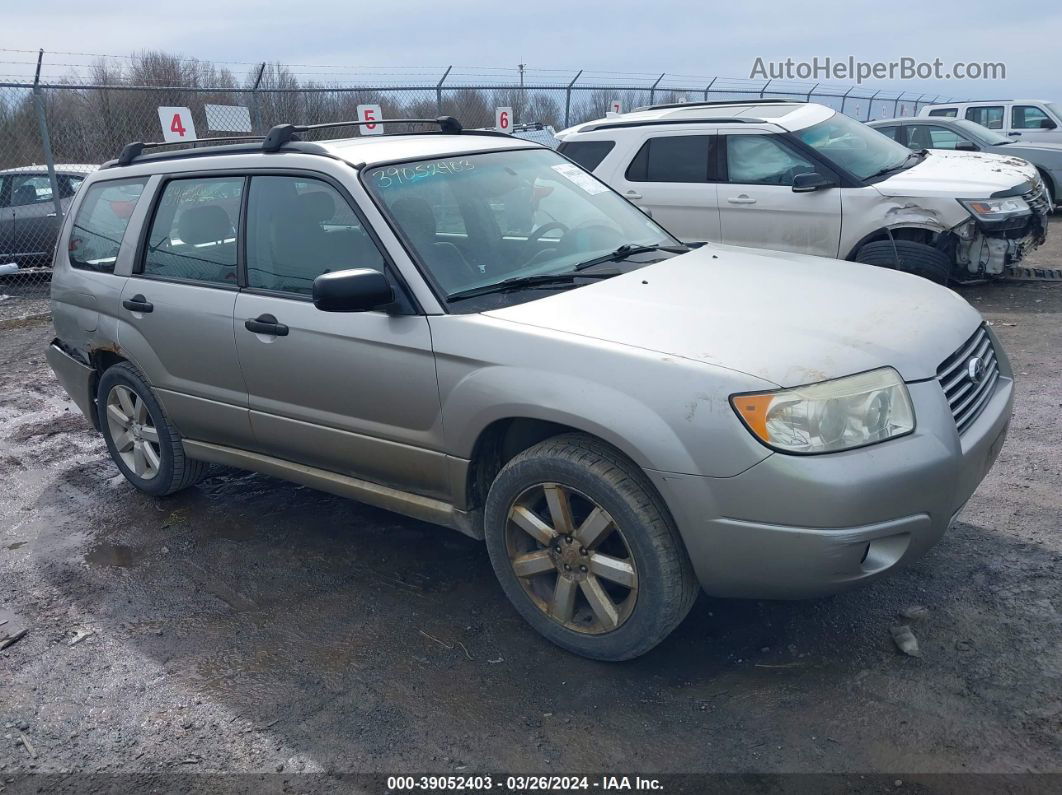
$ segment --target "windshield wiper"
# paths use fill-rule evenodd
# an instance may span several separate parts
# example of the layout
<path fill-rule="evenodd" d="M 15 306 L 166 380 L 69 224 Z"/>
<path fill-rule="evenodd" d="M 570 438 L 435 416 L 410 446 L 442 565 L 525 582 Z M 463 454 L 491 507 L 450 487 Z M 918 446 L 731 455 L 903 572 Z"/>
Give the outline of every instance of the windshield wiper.
<path fill-rule="evenodd" d="M 685 253 L 691 250 L 690 247 L 658 244 L 648 245 L 638 245 L 624 244 L 608 254 L 593 258 L 580 263 L 574 267 L 574 271 L 581 271 L 606 262 L 618 261 L 637 254 L 658 251 L 663 251 L 678 254 Z"/>
<path fill-rule="evenodd" d="M 927 149 L 916 150 L 909 153 L 901 163 L 884 168 L 863 178 L 864 180 L 868 180 L 888 174 L 892 172 L 900 170 L 906 167 L 908 163 L 912 158 L 916 158 L 920 159 L 925 157 L 928 153 Z"/>
<path fill-rule="evenodd" d="M 514 277 L 492 284 L 466 289 L 447 295 L 446 300 L 451 302 L 489 294 L 509 292 L 522 289 L 532 289 L 536 287 L 574 284 L 577 279 L 602 279 L 620 275 L 620 271 L 615 270 L 590 274 L 580 273 L 573 271 L 551 274 L 542 274 Z"/>

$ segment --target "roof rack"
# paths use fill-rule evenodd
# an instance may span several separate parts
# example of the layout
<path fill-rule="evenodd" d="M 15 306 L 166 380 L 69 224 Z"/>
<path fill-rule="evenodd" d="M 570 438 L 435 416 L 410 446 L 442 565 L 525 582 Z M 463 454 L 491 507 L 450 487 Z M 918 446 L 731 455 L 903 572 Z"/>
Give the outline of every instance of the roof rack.
<path fill-rule="evenodd" d="M 352 126 L 365 126 L 381 124 L 435 124 L 439 126 L 439 132 L 446 134 L 460 134 L 465 130 L 459 121 L 451 116 L 440 116 L 433 119 L 396 119 L 358 120 L 305 125 L 282 124 L 274 126 L 265 137 L 261 150 L 267 152 L 276 152 L 288 141 L 301 140 L 296 136 L 300 133 L 324 129 L 331 129 Z"/>
<path fill-rule="evenodd" d="M 430 124 L 439 126 L 439 133 L 446 134 L 507 135 L 496 131 L 480 130 L 466 130 L 456 118 L 449 116 L 440 116 L 433 119 L 385 119 L 366 121 L 357 120 L 307 125 L 284 124 L 275 126 L 264 136 L 234 136 L 205 138 L 191 141 L 153 142 L 131 142 L 124 147 L 116 160 L 105 163 L 102 168 L 129 165 L 145 155 L 145 150 L 182 145 L 193 148 L 147 155 L 151 159 L 171 159 L 219 154 L 230 154 L 256 152 L 276 152 L 286 146 L 306 153 L 328 154 L 324 148 L 309 142 L 302 142 L 298 134 L 315 130 L 379 124 Z"/>
<path fill-rule="evenodd" d="M 787 104 L 807 104 L 804 100 L 768 98 L 739 100 L 719 100 L 695 102 L 656 104 L 634 108 L 631 112 L 636 112 L 650 110 L 677 109 L 695 107 L 729 106 L 740 105 Z"/>

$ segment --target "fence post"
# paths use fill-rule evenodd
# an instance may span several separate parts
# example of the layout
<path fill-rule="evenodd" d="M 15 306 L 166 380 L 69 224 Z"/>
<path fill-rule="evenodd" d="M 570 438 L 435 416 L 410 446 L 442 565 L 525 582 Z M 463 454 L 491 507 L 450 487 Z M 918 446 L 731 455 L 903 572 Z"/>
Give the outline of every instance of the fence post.
<path fill-rule="evenodd" d="M 565 128 L 570 127 L 570 113 L 572 88 L 581 75 L 583 70 L 579 70 L 579 71 L 572 80 L 566 87 L 565 114 Z"/>
<path fill-rule="evenodd" d="M 869 122 L 871 120 L 872 110 L 872 106 L 874 99 L 882 92 L 879 90 L 872 95 L 868 101 L 867 121 Z"/>
<path fill-rule="evenodd" d="M 38 118 L 43 152 L 51 186 L 57 224 L 61 225 L 63 220 L 63 213 L 58 183 L 55 172 L 55 165 L 46 118 L 43 95 L 39 84 L 44 50 L 40 48 L 39 52 L 34 81 L 33 92 Z"/>
<path fill-rule="evenodd" d="M 840 111 L 843 115 L 844 112 L 845 104 L 848 96 L 851 91 L 854 90 L 854 86 L 848 89 L 843 96 Z"/>
<path fill-rule="evenodd" d="M 807 102 L 811 102 L 811 98 L 813 94 L 818 87 L 822 83 L 816 83 L 808 92 L 806 99 Z"/>
<path fill-rule="evenodd" d="M 717 77 L 713 77 L 712 81 L 708 84 L 704 90 L 704 101 L 707 103 L 710 90 L 712 86 L 717 79 Z"/>
<path fill-rule="evenodd" d="M 256 132 L 262 129 L 260 108 L 258 90 L 260 83 L 263 77 L 266 66 L 266 62 L 261 62 L 259 69 L 251 91 L 251 96 L 253 105 L 254 115 L 253 127 L 252 132 Z"/>
<path fill-rule="evenodd" d="M 659 84 L 667 73 L 663 73 L 652 85 L 650 91 L 650 105 L 653 105 L 655 101 L 655 97 L 656 89 Z"/>
<path fill-rule="evenodd" d="M 768 80 L 768 81 L 761 90 L 760 93 L 760 99 L 764 98 L 764 93 L 765 95 L 766 90 L 773 81 L 773 78 Z"/>
<path fill-rule="evenodd" d="M 449 65 L 438 82 L 436 88 L 437 112 L 442 116 L 442 87 L 444 82 L 452 69 L 452 65 Z"/>

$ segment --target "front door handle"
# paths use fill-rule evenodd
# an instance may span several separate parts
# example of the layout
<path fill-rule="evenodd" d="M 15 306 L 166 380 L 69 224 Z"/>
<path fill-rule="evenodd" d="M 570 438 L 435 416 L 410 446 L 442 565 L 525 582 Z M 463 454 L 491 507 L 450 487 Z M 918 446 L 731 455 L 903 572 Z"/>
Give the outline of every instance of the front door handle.
<path fill-rule="evenodd" d="M 629 190 L 624 193 L 625 197 L 631 200 L 637 200 L 642 198 L 642 194 L 641 194 L 633 190 Z"/>
<path fill-rule="evenodd" d="M 153 304 L 146 299 L 142 294 L 136 294 L 130 299 L 123 300 L 122 304 L 124 308 L 134 312 L 145 313 L 149 313 L 153 311 Z"/>
<path fill-rule="evenodd" d="M 730 197 L 727 199 L 728 203 L 742 205 L 740 204 L 748 205 L 755 204 L 757 200 L 754 198 L 750 197 L 746 194 L 742 194 L 736 197 Z"/>
<path fill-rule="evenodd" d="M 274 336 L 287 336 L 289 332 L 289 328 L 285 325 L 278 322 L 276 317 L 271 314 L 263 314 L 254 319 L 249 319 L 245 321 L 245 327 L 253 333 Z"/>
<path fill-rule="evenodd" d="M 1012 137 L 1021 137 L 1022 134 L 1019 132 L 1011 132 L 1007 134 Z"/>

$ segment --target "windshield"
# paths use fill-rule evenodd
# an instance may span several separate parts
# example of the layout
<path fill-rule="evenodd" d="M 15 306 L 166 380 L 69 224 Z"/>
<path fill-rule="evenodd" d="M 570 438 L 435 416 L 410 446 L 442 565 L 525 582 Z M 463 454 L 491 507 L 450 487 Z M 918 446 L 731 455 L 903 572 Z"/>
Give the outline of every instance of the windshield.
<path fill-rule="evenodd" d="M 991 146 L 1012 143 L 1011 139 L 1001 134 L 973 122 L 962 119 L 956 119 L 951 122 L 958 130 L 979 143 Z"/>
<path fill-rule="evenodd" d="M 798 138 L 841 168 L 861 179 L 867 178 L 888 170 L 901 168 L 911 155 L 910 150 L 878 131 L 839 113 L 835 113 L 831 118 L 795 133 Z"/>
<path fill-rule="evenodd" d="M 455 156 L 366 169 L 364 180 L 430 277 L 446 296 L 518 277 L 572 272 L 579 263 L 613 252 L 620 246 L 674 246 L 678 242 L 644 214 L 596 179 L 549 149 L 528 149 Z"/>

